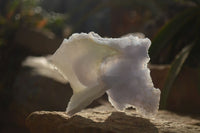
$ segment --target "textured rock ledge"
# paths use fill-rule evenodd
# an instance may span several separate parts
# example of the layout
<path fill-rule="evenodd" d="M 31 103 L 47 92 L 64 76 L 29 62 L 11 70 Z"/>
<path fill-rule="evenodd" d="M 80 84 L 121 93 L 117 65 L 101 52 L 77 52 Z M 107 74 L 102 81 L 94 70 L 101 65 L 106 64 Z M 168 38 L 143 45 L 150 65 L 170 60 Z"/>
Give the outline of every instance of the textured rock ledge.
<path fill-rule="evenodd" d="M 124 113 L 122 112 L 118 112 L 110 106 L 102 106 L 92 109 L 86 109 L 70 118 L 66 113 L 62 112 L 50 112 L 46 111 L 34 112 L 31 114 L 29 116 L 26 120 L 27 127 L 30 129 L 31 133 L 134 133 L 143 133 L 141 132 L 150 133 L 164 132 L 187 133 L 193 133 L 200 132 L 200 115 L 191 117 L 187 116 L 181 116 L 170 112 L 164 111 L 159 111 L 155 118 L 147 119 L 143 118 L 136 113 L 133 109 L 128 110 Z"/>

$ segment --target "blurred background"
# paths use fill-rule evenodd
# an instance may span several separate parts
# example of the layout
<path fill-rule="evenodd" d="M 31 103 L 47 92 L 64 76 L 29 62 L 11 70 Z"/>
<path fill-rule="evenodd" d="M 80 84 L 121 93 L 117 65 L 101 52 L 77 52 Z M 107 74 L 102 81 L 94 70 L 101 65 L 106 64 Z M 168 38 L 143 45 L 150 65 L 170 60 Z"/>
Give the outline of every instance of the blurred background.
<path fill-rule="evenodd" d="M 150 64 L 151 73 L 155 86 L 161 89 L 162 92 L 160 105 L 160 109 L 165 109 L 177 112 L 193 114 L 200 113 L 200 17 L 200 0 L 127 0 L 0 0 L 0 133 L 7 133 L 14 132 L 29 133 L 25 126 L 25 118 L 32 112 L 38 110 L 45 110 L 64 111 L 71 96 L 72 92 L 69 84 L 56 72 L 50 67 L 43 56 L 47 56 L 55 52 L 64 38 L 68 38 L 72 34 L 78 32 L 88 32 L 93 31 L 104 37 L 120 37 L 127 34 L 134 34 L 143 37 L 144 35 L 152 40 L 152 44 L 149 51 L 151 59 Z M 93 103 L 90 107 L 94 107 L 103 103 L 101 99 Z"/>

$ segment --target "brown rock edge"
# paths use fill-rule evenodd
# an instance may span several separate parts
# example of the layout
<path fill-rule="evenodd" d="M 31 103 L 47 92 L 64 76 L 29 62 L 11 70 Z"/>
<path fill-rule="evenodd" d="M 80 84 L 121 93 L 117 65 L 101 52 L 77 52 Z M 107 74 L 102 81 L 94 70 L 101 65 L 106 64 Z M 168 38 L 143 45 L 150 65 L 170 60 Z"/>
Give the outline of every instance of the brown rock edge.
<path fill-rule="evenodd" d="M 166 111 L 159 111 L 155 117 L 147 119 L 138 114 L 134 109 L 130 109 L 123 112 L 119 112 L 110 106 L 106 105 L 95 108 L 83 110 L 70 118 L 65 112 L 56 112 L 42 111 L 34 112 L 27 117 L 26 122 L 26 126 L 30 129 L 31 133 L 156 133 L 160 132 L 187 133 L 196 133 L 200 132 L 200 115 L 192 116 L 184 116 L 178 115 L 174 113 Z"/>

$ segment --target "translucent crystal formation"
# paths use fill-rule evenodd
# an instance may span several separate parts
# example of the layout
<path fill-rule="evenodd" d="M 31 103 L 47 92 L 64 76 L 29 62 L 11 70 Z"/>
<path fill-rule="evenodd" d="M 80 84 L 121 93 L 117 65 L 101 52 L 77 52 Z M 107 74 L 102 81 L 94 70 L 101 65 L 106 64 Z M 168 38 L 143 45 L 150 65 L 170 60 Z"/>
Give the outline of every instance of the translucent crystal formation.
<path fill-rule="evenodd" d="M 119 38 L 103 38 L 95 33 L 91 32 L 87 34 L 85 33 L 76 34 L 78 33 L 73 34 L 69 39 L 65 39 L 61 45 L 54 54 L 50 58 L 51 62 L 55 65 L 56 69 L 68 80 L 70 84 L 73 89 L 73 95 L 68 103 L 67 112 L 70 115 L 72 115 L 84 108 L 88 105 L 95 99 L 101 96 L 106 92 L 108 95 L 110 103 L 118 110 L 122 111 L 126 108 L 131 106 L 135 107 L 137 111 L 144 115 L 151 115 L 155 114 L 158 109 L 160 97 L 160 90 L 154 88 L 150 75 L 150 71 L 147 66 L 147 64 L 149 61 L 148 50 L 150 46 L 151 42 L 148 38 L 139 38 L 136 36 L 131 35 Z"/>

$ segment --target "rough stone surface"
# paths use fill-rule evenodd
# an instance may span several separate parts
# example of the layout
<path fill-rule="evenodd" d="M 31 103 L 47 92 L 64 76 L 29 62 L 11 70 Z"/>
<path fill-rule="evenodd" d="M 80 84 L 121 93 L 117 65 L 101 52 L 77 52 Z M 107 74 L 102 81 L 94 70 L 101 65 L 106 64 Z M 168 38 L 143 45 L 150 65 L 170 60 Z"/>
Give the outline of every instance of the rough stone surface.
<path fill-rule="evenodd" d="M 160 132 L 167 133 L 196 133 L 200 132 L 200 115 L 192 116 L 184 116 L 178 115 L 174 113 L 166 111 L 159 111 L 155 118 L 149 118 L 149 119 L 141 117 L 140 115 L 136 113 L 134 109 L 130 109 L 125 112 L 118 112 L 110 106 L 106 105 L 95 108 L 83 110 L 83 111 L 77 114 L 70 118 L 65 112 L 51 112 L 45 111 L 35 112 L 29 115 L 26 121 L 27 127 L 30 129 L 31 133 L 134 133 L 156 133 Z"/>

